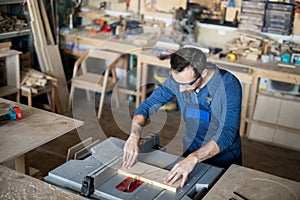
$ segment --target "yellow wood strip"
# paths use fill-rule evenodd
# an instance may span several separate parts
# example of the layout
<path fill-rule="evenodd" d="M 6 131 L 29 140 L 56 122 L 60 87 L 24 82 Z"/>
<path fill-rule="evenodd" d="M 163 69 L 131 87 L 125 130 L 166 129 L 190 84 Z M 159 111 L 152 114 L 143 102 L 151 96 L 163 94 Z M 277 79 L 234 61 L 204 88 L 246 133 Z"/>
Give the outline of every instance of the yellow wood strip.
<path fill-rule="evenodd" d="M 164 177 L 166 177 L 169 172 L 170 171 L 166 170 L 140 162 L 137 162 L 134 166 L 129 169 L 126 170 L 121 167 L 121 163 L 116 164 L 118 165 L 117 169 L 118 173 L 129 177 L 135 178 L 137 179 L 164 189 L 174 192 L 176 192 L 179 187 L 180 187 L 181 179 L 176 181 L 174 184 L 170 185 L 164 183 Z"/>

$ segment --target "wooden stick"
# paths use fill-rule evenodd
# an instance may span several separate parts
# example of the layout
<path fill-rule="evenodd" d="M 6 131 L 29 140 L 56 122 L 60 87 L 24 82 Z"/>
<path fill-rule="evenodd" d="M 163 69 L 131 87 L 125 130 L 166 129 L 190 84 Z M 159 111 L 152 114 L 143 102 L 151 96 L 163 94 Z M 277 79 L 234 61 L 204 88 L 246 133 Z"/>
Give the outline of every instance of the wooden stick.
<path fill-rule="evenodd" d="M 180 187 L 181 179 L 177 180 L 175 183 L 171 185 L 164 183 L 164 178 L 169 172 L 169 171 L 140 162 L 137 162 L 134 166 L 129 169 L 126 170 L 121 167 L 121 162 L 120 162 L 116 165 L 117 167 L 117 172 L 120 174 L 134 178 L 156 186 L 159 187 L 166 189 L 173 192 L 176 192 L 179 187 Z"/>
<path fill-rule="evenodd" d="M 286 64 L 282 63 L 278 63 L 278 66 L 290 68 L 296 68 L 296 66 L 294 65 Z"/>
<path fill-rule="evenodd" d="M 50 44 L 51 45 L 55 45 L 55 44 L 52 33 L 51 29 L 47 15 L 44 4 L 43 0 L 38 1 L 40 2 L 40 8 L 42 15 L 46 31 L 47 35 L 47 39 L 49 40 Z"/>

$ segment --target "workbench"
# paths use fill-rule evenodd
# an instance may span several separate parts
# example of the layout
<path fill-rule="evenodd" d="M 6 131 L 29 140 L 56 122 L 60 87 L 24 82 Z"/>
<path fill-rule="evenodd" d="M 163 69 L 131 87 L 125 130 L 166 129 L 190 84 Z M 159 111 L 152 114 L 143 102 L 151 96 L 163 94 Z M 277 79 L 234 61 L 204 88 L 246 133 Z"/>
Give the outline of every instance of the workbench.
<path fill-rule="evenodd" d="M 249 136 L 250 129 L 251 127 L 251 123 L 257 123 L 253 119 L 253 115 L 255 107 L 257 97 L 259 80 L 261 78 L 266 78 L 278 81 L 295 84 L 300 84 L 300 67 L 292 68 L 279 66 L 277 62 L 262 63 L 260 60 L 254 61 L 241 58 L 233 62 L 229 62 L 225 59 L 221 59 L 216 55 L 207 55 L 208 62 L 211 62 L 216 64 L 221 68 L 228 70 L 238 78 L 240 82 L 244 84 L 240 126 L 240 135 L 244 135 Z M 137 85 L 142 87 L 137 87 L 137 95 L 141 96 L 141 103 L 145 100 L 147 91 L 145 85 L 147 82 L 147 66 L 152 65 L 162 67 L 170 68 L 169 60 L 160 60 L 153 55 L 152 56 L 151 50 L 145 50 L 138 53 L 138 65 L 142 69 L 138 70 L 143 74 L 140 75 L 141 81 L 137 80 Z M 295 133 L 299 133 L 300 135 L 300 130 L 291 129 L 287 127 L 282 127 L 283 130 L 290 130 Z M 272 126 L 278 128 L 279 126 L 268 124 L 268 126 Z M 248 123 L 247 130 L 246 127 L 246 123 Z M 137 106 L 140 103 L 140 102 L 137 102 Z M 249 109 L 247 108 L 250 103 Z M 139 101 L 139 98 L 136 99 Z"/>
<path fill-rule="evenodd" d="M 248 168 L 236 165 L 231 165 L 229 169 L 225 172 L 203 199 L 204 200 L 221 200 L 226 199 L 237 200 L 244 199 L 242 200 L 253 199 L 274 199 L 295 200 L 300 199 L 300 183 L 294 181 L 279 177 L 255 170 Z"/>
<path fill-rule="evenodd" d="M 274 62 L 263 63 L 259 60 L 255 61 L 244 59 L 239 59 L 234 62 L 229 62 L 225 59 L 220 59 L 216 56 L 213 56 L 208 59 L 221 66 L 229 66 L 238 68 L 243 69 L 248 69 L 250 72 L 252 78 L 251 85 L 252 90 L 246 86 L 245 89 L 244 98 L 248 98 L 251 97 L 250 102 L 244 105 L 249 105 L 248 115 L 244 115 L 247 113 L 242 114 L 242 119 L 243 121 L 243 116 L 247 116 L 244 119 L 244 125 L 246 121 L 248 124 L 246 131 L 245 129 L 246 136 L 249 136 L 251 125 L 253 123 L 257 123 L 262 124 L 253 119 L 254 112 L 256 104 L 258 91 L 258 87 L 260 78 L 265 78 L 286 83 L 300 84 L 300 67 L 291 68 L 289 67 L 284 67 L 278 66 L 279 62 L 273 61 Z M 293 132 L 300 135 L 300 130 L 292 129 L 288 127 L 282 127 L 274 124 L 263 124 L 267 127 L 272 127 L 281 129 L 287 131 Z M 243 107 L 241 112 L 247 112 L 247 108 Z M 244 127 L 242 127 L 242 121 L 241 122 L 241 129 L 239 130 L 244 130 Z M 243 102 L 247 100 L 243 99 Z M 300 116 L 300 113 L 297 115 Z"/>
<path fill-rule="evenodd" d="M 123 39 L 113 40 L 112 37 L 111 33 L 103 33 L 103 32 L 95 34 L 90 33 L 89 30 L 83 29 L 74 29 L 67 33 L 64 33 L 60 34 L 60 37 L 61 41 L 65 42 L 71 45 L 75 45 L 73 50 L 72 48 L 70 53 L 77 56 L 81 55 L 86 49 L 82 49 L 81 51 L 75 48 L 80 45 L 84 45 L 89 46 L 95 48 L 107 49 L 108 50 L 115 51 L 123 53 L 129 53 L 133 51 L 133 52 L 139 48 L 138 45 L 134 45 L 130 40 Z"/>
<path fill-rule="evenodd" d="M 278 66 L 278 62 L 262 63 L 260 60 L 254 61 L 248 59 L 240 58 L 234 62 L 228 62 L 225 58 L 220 59 L 218 55 L 208 55 L 208 61 L 216 64 L 234 74 L 244 86 L 241 116 L 240 134 L 248 136 L 251 128 L 251 123 L 257 123 L 253 119 L 253 115 L 256 103 L 258 90 L 259 78 L 266 78 L 287 83 L 300 84 L 300 67 L 292 68 Z M 147 65 L 153 65 L 163 67 L 170 67 L 169 60 L 160 60 L 151 54 L 151 45 L 139 46 L 137 51 L 137 46 L 132 43 L 132 41 L 122 40 L 111 41 L 109 40 L 103 41 L 111 36 L 100 33 L 95 35 L 89 34 L 87 30 L 84 31 L 75 31 L 69 34 L 62 34 L 61 39 L 65 42 L 74 42 L 72 43 L 95 47 L 100 45 L 102 48 L 106 48 L 110 50 L 126 53 L 129 53 L 133 52 L 138 57 L 137 66 L 137 80 L 136 84 L 137 86 L 136 91 L 129 91 L 131 94 L 136 96 L 136 107 L 145 99 L 147 91 L 146 89 L 147 77 Z M 300 133 L 300 130 L 291 130 L 296 133 Z M 76 55 L 76 51 L 71 54 Z M 135 47 L 136 51 L 132 51 Z M 286 129 L 287 127 L 282 128 Z"/>
<path fill-rule="evenodd" d="M 0 163 L 1 163 L 15 159 L 15 168 L 16 170 L 24 173 L 28 173 L 28 166 L 25 160 L 25 154 L 34 149 L 52 140 L 61 136 L 70 131 L 83 125 L 83 122 L 78 120 L 42 110 L 11 101 L 1 98 L 0 99 L 0 115 L 6 114 L 9 108 L 13 106 L 17 106 L 21 109 L 22 113 L 22 119 L 17 121 L 9 120 L 0 122 Z"/>
<path fill-rule="evenodd" d="M 0 166 L 0 179 L 1 183 L 0 188 L 0 199 L 49 199 L 56 200 L 66 199 L 79 200 L 83 200 L 84 198 L 78 195 L 73 194 L 66 192 L 61 189 L 57 187 L 42 181 L 26 175 L 1 165 Z"/>

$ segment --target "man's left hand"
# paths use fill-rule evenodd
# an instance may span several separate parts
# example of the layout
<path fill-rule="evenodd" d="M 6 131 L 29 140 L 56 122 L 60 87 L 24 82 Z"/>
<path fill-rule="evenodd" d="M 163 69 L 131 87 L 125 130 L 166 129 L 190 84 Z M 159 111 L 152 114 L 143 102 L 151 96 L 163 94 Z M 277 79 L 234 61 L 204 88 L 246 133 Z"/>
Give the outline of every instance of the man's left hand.
<path fill-rule="evenodd" d="M 165 183 L 172 184 L 182 177 L 181 187 L 183 187 L 185 183 L 187 180 L 188 175 L 194 168 L 198 161 L 197 156 L 193 153 L 191 154 L 183 160 L 177 163 L 168 174 L 164 179 Z"/>

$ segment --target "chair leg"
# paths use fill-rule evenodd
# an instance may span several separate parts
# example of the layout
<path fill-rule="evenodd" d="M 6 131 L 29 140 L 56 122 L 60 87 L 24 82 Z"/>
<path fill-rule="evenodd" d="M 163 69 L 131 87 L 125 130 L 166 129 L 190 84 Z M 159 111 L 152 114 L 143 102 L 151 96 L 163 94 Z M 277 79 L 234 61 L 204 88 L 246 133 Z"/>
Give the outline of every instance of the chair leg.
<path fill-rule="evenodd" d="M 99 120 L 101 117 L 102 112 L 104 103 L 105 96 L 105 92 L 104 90 L 101 94 L 99 105 L 98 111 L 98 115 L 97 116 Z"/>
<path fill-rule="evenodd" d="M 53 112 L 55 112 L 55 108 L 56 104 L 55 99 L 55 89 L 56 88 L 52 87 L 51 92 L 51 103 L 50 104 L 52 113 Z"/>
<path fill-rule="evenodd" d="M 73 98 L 74 93 L 74 89 L 75 89 L 73 85 L 73 83 L 71 86 L 69 98 L 68 105 L 68 111 L 71 111 L 71 106 Z"/>
<path fill-rule="evenodd" d="M 31 107 L 32 107 L 32 94 L 33 93 L 29 92 L 27 97 L 28 99 L 28 106 Z"/>

